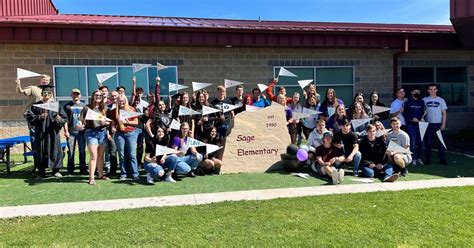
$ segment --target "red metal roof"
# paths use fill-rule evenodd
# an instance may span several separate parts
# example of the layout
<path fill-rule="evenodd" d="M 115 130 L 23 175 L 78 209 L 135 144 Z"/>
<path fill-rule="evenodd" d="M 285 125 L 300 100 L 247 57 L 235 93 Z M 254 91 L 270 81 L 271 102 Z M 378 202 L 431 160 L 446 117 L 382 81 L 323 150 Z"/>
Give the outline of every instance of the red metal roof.
<path fill-rule="evenodd" d="M 73 27 L 86 25 L 91 27 L 110 26 L 120 26 L 144 28 L 203 29 L 228 30 L 297 32 L 353 32 L 386 33 L 456 33 L 451 25 L 432 25 L 410 24 L 387 24 L 365 23 L 351 23 L 317 22 L 285 21 L 232 20 L 224 19 L 187 18 L 169 17 L 125 16 L 92 15 L 68 14 L 59 14 L 57 15 L 15 16 L 6 16 L 0 17 L 0 25 L 11 24 L 19 24 L 23 25 L 28 24 L 46 26 L 67 25 Z"/>
<path fill-rule="evenodd" d="M 51 0 L 0 0 L 0 16 L 21 16 L 30 15 L 28 16 L 37 15 L 54 15 L 58 13 L 58 12 Z"/>

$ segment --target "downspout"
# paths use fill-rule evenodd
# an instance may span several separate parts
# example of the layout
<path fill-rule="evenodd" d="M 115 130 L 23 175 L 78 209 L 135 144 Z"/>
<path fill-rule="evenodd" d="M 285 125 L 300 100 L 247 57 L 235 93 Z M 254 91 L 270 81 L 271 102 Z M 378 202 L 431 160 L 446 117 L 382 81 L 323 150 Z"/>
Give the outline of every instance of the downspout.
<path fill-rule="evenodd" d="M 397 82 L 398 76 L 398 57 L 403 54 L 406 53 L 408 53 L 408 49 L 409 43 L 408 36 L 405 36 L 404 47 L 404 49 L 393 54 L 393 64 L 392 62 L 393 68 L 392 67 L 393 73 L 392 72 L 393 77 L 393 90 L 394 96 L 398 88 L 398 84 Z"/>

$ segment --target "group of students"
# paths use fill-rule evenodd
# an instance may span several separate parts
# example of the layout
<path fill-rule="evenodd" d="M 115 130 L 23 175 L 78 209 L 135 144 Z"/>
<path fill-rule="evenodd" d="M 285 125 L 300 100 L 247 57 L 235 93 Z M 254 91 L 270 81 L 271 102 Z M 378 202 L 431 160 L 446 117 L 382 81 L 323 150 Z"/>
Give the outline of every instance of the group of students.
<path fill-rule="evenodd" d="M 122 85 L 113 90 L 102 84 L 92 93 L 88 104 L 82 103 L 80 89 L 71 90 L 71 100 L 56 112 L 39 108 L 36 105 L 53 101 L 53 88 L 48 75 L 41 75 L 39 86 L 32 86 L 22 89 L 20 82 L 17 78 L 17 91 L 30 97 L 29 105 L 25 111 L 35 152 L 35 167 L 39 170 L 38 178 L 46 177 L 46 168 L 52 168 L 53 177 L 62 177 L 58 170 L 62 165 L 62 153 L 60 143 L 60 131 L 64 130 L 68 145 L 68 174 L 74 174 L 76 143 L 79 154 L 79 174 L 89 175 L 89 184 L 95 185 L 96 173 L 99 180 L 108 180 L 120 169 L 119 180 L 139 180 L 139 168 L 142 164 L 147 174 L 147 183 L 153 183 L 155 179 L 160 178 L 167 182 L 175 182 L 179 175 L 195 176 L 209 174 L 219 174 L 223 163 L 222 159 L 226 138 L 232 130 L 234 116 L 246 109 L 248 105 L 263 108 L 276 102 L 284 106 L 292 144 L 301 144 L 303 134 L 312 150 L 308 160 L 314 162 L 312 168 L 323 175 L 333 175 L 332 168 L 341 174 L 339 164 L 352 162 L 354 166 L 354 174 L 358 175 L 360 161 L 365 176 L 374 175 L 375 171 L 385 168 L 385 174 L 392 178 L 388 168 L 390 162 L 400 168 L 402 175 L 407 173 L 406 166 L 410 163 L 422 164 L 420 157 L 421 145 L 415 132 L 409 132 L 410 137 L 402 130 L 408 119 L 408 130 L 423 118 L 431 123 L 425 138 L 426 148 L 430 147 L 435 131 L 445 128 L 446 116 L 446 105 L 442 99 L 436 96 L 437 85 L 429 86 L 430 97 L 423 99 L 420 106 L 419 90 L 412 91 L 413 99 L 406 101 L 401 93 L 403 89 L 397 91 L 397 98 L 392 105 L 390 115 L 399 117 L 391 120 L 392 130 L 384 140 L 395 140 L 400 146 L 414 150 L 413 161 L 409 155 L 401 158 L 398 153 L 380 158 L 368 158 L 362 153 L 364 140 L 372 144 L 373 128 L 384 129 L 382 122 L 390 118 L 388 113 L 372 114 L 372 106 L 384 106 L 379 100 L 379 96 L 375 91 L 371 95 L 369 104 L 365 103 L 362 92 L 355 95 L 353 103 L 347 109 L 342 100 L 337 98 L 335 89 L 328 89 L 323 102 L 313 83 L 302 92 L 303 98 L 297 93 L 287 98 L 285 87 L 279 87 L 277 96 L 272 93 L 278 79 L 272 81 L 264 93 L 255 87 L 250 94 L 245 94 L 242 84 L 235 87 L 235 97 L 228 98 L 225 86 L 217 86 L 217 96 L 211 100 L 206 90 L 200 90 L 193 94 L 185 92 L 169 97 L 167 103 L 160 96 L 160 77 L 156 78 L 155 91 L 149 94 L 145 102 L 143 88 L 136 88 L 136 81 L 132 79 L 131 99 L 126 98 L 126 90 Z M 218 109 L 222 112 L 206 115 L 179 115 L 180 106 L 200 112 L 204 106 Z M 375 118 L 375 126 L 369 125 L 363 130 L 351 130 L 351 119 Z M 189 144 L 193 140 L 224 147 L 208 154 L 205 146 L 196 147 Z M 303 112 L 303 107 L 322 113 L 301 119 L 292 118 L 293 112 Z M 155 156 L 157 146 L 175 149 L 173 154 Z M 121 111 L 142 113 L 139 117 L 120 118 Z M 85 119 L 89 111 L 104 117 L 100 120 Z M 225 104 L 240 106 L 232 111 L 222 111 Z M 425 163 L 430 163 L 431 149 L 425 149 L 427 157 Z M 446 163 L 443 149 L 439 149 L 441 162 Z M 171 127 L 174 121 L 181 123 L 178 131 Z M 90 158 L 87 168 L 85 151 L 87 146 Z M 393 124 L 399 122 L 399 131 Z M 371 144 L 366 149 L 375 149 Z"/>

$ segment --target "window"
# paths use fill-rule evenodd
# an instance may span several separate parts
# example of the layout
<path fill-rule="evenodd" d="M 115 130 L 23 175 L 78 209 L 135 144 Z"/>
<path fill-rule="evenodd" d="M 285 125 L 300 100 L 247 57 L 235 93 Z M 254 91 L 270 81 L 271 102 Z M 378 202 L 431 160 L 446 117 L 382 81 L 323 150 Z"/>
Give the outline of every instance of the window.
<path fill-rule="evenodd" d="M 283 67 L 286 69 L 298 76 L 299 77 L 283 77 L 279 78 L 278 86 L 284 86 L 287 92 L 287 96 L 292 96 L 294 92 L 302 92 L 301 88 L 298 83 L 299 80 L 313 79 L 317 87 L 317 91 L 321 96 L 321 102 L 325 100 L 325 96 L 327 88 L 334 88 L 336 92 L 337 97 L 343 100 L 345 104 L 349 104 L 352 102 L 354 94 L 354 67 Z M 274 67 L 274 77 L 277 77 L 281 67 Z"/>
<path fill-rule="evenodd" d="M 437 83 L 439 88 L 438 94 L 443 98 L 444 98 L 447 104 L 453 106 L 460 106 L 467 105 L 467 82 L 468 80 L 467 67 L 401 67 L 401 85 L 408 93 L 415 87 L 420 88 L 422 97 L 428 96 L 427 88 L 430 83 Z"/>
<path fill-rule="evenodd" d="M 56 87 L 56 95 L 61 104 L 63 104 L 71 100 L 70 93 L 73 88 L 77 88 L 81 90 L 83 102 L 88 102 L 89 97 L 94 90 L 98 88 L 98 82 L 96 74 L 101 73 L 118 72 L 118 74 L 107 80 L 103 84 L 109 87 L 109 90 L 113 90 L 120 85 L 125 87 L 127 96 L 131 96 L 131 89 L 133 73 L 132 66 L 54 66 L 54 80 Z M 154 92 L 155 88 L 155 80 L 157 73 L 156 67 L 152 66 L 134 73 L 137 79 L 137 87 L 143 87 L 145 95 L 149 92 Z M 168 66 L 168 68 L 160 70 L 159 75 L 161 79 L 161 95 L 167 97 L 169 93 L 168 88 L 168 83 L 178 83 L 177 66 Z"/>

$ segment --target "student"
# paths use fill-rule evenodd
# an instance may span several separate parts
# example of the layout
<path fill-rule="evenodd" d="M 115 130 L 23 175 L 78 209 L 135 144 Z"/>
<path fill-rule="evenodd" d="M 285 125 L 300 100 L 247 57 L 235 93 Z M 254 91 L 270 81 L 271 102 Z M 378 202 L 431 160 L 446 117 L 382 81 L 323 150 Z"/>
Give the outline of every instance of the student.
<path fill-rule="evenodd" d="M 240 106 L 240 107 L 234 110 L 235 115 L 236 115 L 243 111 L 243 104 L 244 100 L 243 99 L 244 88 L 242 85 L 238 85 L 235 89 L 235 96 L 230 99 L 233 105 Z"/>
<path fill-rule="evenodd" d="M 152 116 L 150 117 L 145 125 L 145 129 L 150 137 L 153 138 L 155 135 L 158 127 L 161 126 L 165 128 L 167 132 L 171 132 L 170 127 L 172 120 L 170 114 L 169 114 L 164 101 L 159 101 L 157 106 L 152 114 Z"/>
<path fill-rule="evenodd" d="M 398 174 L 393 174 L 393 166 L 387 162 L 387 158 L 385 155 L 387 147 L 382 138 L 376 138 L 376 130 L 375 126 L 370 124 L 366 127 L 367 136 L 363 138 L 360 144 L 360 150 L 362 157 L 362 172 L 365 177 L 373 178 L 376 176 L 381 177 L 383 182 L 393 182 L 397 180 L 399 176 Z"/>
<path fill-rule="evenodd" d="M 403 115 L 406 121 L 407 125 L 407 132 L 410 138 L 410 149 L 412 153 L 412 165 L 422 165 L 424 164 L 421 158 L 422 156 L 422 143 L 419 128 L 419 123 L 422 119 L 424 114 L 425 103 L 421 98 L 420 89 L 416 87 L 411 90 L 411 96 L 405 104 Z"/>
<path fill-rule="evenodd" d="M 332 88 L 328 88 L 326 92 L 326 94 L 325 99 L 321 105 L 320 110 L 323 113 L 321 117 L 322 118 L 326 120 L 336 113 L 336 107 L 339 105 L 344 105 L 344 102 L 340 99 L 337 98 L 335 90 Z"/>
<path fill-rule="evenodd" d="M 104 167 L 107 172 L 107 176 L 110 177 L 115 176 L 117 171 L 118 166 L 117 157 L 117 147 L 115 141 L 115 133 L 116 129 L 112 129 L 112 124 L 108 128 L 109 134 L 111 138 L 106 140 L 105 156 L 104 161 Z M 111 119 L 115 113 L 117 106 L 119 95 L 117 91 L 113 89 L 110 93 L 108 100 L 103 102 L 109 103 L 106 105 L 107 109 L 107 118 Z"/>
<path fill-rule="evenodd" d="M 273 94 L 273 89 L 277 82 L 278 82 L 278 78 L 276 78 L 270 83 L 265 91 L 271 101 L 273 101 L 277 102 L 277 98 L 280 94 L 281 95 L 285 96 L 286 103 L 289 104 L 293 102 L 293 98 L 289 97 L 286 96 L 286 88 L 282 86 L 278 87 L 278 91 L 277 89 L 278 94 L 277 95 Z"/>
<path fill-rule="evenodd" d="M 306 91 L 304 91 L 305 103 L 307 104 L 309 97 L 314 96 L 315 96 L 317 101 L 320 102 L 321 100 L 320 95 L 321 94 L 317 93 L 316 86 L 314 83 L 310 83 Z"/>
<path fill-rule="evenodd" d="M 399 88 L 396 92 L 396 96 L 397 98 L 391 103 L 390 110 L 390 118 L 397 117 L 400 119 L 402 130 L 406 130 L 406 125 L 405 118 L 403 117 L 405 98 L 405 92 L 403 88 Z"/>
<path fill-rule="evenodd" d="M 179 105 L 176 105 L 172 112 L 172 116 L 173 118 L 181 123 L 186 122 L 190 125 L 190 132 L 193 133 L 195 128 L 194 116 L 190 115 L 187 115 L 179 116 L 179 110 L 180 106 L 182 106 L 187 108 L 192 109 L 192 105 L 190 100 L 190 96 L 188 92 L 184 92 L 179 96 L 180 102 L 179 100 Z M 173 131 L 172 134 L 174 134 Z"/>
<path fill-rule="evenodd" d="M 385 103 L 384 105 L 380 100 L 379 94 L 375 91 L 373 92 L 372 92 L 370 96 L 370 101 L 369 106 L 372 110 L 374 106 L 385 107 Z M 380 113 L 373 115 L 374 120 L 377 121 L 383 121 L 388 119 L 389 117 L 388 111 Z"/>
<path fill-rule="evenodd" d="M 64 133 L 67 140 L 68 150 L 68 160 L 67 169 L 69 174 L 73 175 L 75 166 L 74 162 L 75 158 L 76 143 L 77 143 L 79 155 L 79 169 L 81 175 L 87 175 L 86 155 L 85 146 L 85 128 L 83 123 L 81 122 L 80 117 L 82 110 L 86 105 L 80 101 L 81 95 L 81 90 L 74 88 L 76 89 L 72 89 L 71 94 L 72 101 L 68 102 L 64 107 L 64 110 L 68 118 L 67 123 L 64 127 L 65 132 Z"/>
<path fill-rule="evenodd" d="M 218 137 L 223 140 L 224 147 L 222 149 L 224 152 L 225 148 L 226 138 L 230 133 L 233 126 L 233 119 L 235 115 L 233 111 L 228 111 L 225 113 L 221 112 L 217 113 L 214 123 L 217 129 Z M 212 101 L 211 105 L 220 110 L 224 112 L 223 104 L 233 104 L 226 97 L 226 89 L 222 86 L 217 86 L 217 98 Z M 222 160 L 222 157 L 218 157 L 218 158 Z"/>
<path fill-rule="evenodd" d="M 357 137 L 351 130 L 351 122 L 347 119 L 343 119 L 341 122 L 341 131 L 335 133 L 333 140 L 333 145 L 343 150 L 344 154 L 344 158 L 343 163 L 353 163 L 353 170 L 354 176 L 358 176 L 359 167 L 361 158 L 361 154 L 359 151 L 359 146 L 357 141 Z"/>
<path fill-rule="evenodd" d="M 154 183 L 154 179 L 163 177 L 166 173 L 165 182 L 169 182 L 173 183 L 177 182 L 172 178 L 177 162 L 177 158 L 175 154 L 170 155 L 166 155 L 156 156 L 156 145 L 167 147 L 169 142 L 169 137 L 165 127 L 158 126 L 156 130 L 157 130 L 153 138 L 147 141 L 145 155 L 145 163 L 144 167 L 147 174 L 147 183 L 152 184 Z M 165 169 L 167 169 L 165 174 Z"/>
<path fill-rule="evenodd" d="M 300 94 L 297 92 L 296 91 L 293 95 L 293 102 L 289 104 L 290 109 L 291 107 L 292 112 L 298 112 L 302 113 L 303 112 L 303 108 L 300 103 L 301 102 L 300 98 Z M 296 134 L 297 132 L 296 144 L 299 146 L 301 144 L 302 140 L 302 122 L 299 120 L 297 120 L 295 126 L 296 124 Z"/>
<path fill-rule="evenodd" d="M 438 86 L 435 84 L 429 84 L 428 89 L 429 96 L 424 98 L 423 99 L 426 109 L 425 121 L 430 122 L 424 138 L 425 146 L 425 153 L 426 165 L 431 163 L 431 152 L 433 140 L 435 136 L 437 131 L 441 131 L 445 130 L 446 126 L 447 114 L 447 106 L 445 100 L 437 95 L 438 90 Z M 445 149 L 441 142 L 438 142 L 438 151 L 440 163 L 444 165 L 448 165 L 445 155 Z"/>
<path fill-rule="evenodd" d="M 243 105 L 244 111 L 246 111 L 246 107 L 247 105 L 254 106 L 252 95 L 248 94 L 247 93 L 244 97 L 244 107 Z"/>
<path fill-rule="evenodd" d="M 220 150 L 216 151 L 212 153 L 208 153 L 207 149 L 204 157 L 204 161 L 202 161 L 201 165 L 204 171 L 204 172 L 213 173 L 219 175 L 223 164 L 222 160 L 219 159 L 215 156 L 222 151 Z M 222 140 L 218 138 L 217 133 L 217 129 L 213 126 L 210 131 L 209 136 L 202 141 L 205 143 L 220 146 L 222 146 Z"/>
<path fill-rule="evenodd" d="M 319 115 L 313 115 L 303 119 L 301 127 L 302 127 L 302 131 L 306 139 L 308 139 L 309 135 L 315 128 L 316 121 L 319 119 Z M 305 107 L 310 110 L 319 111 L 320 107 L 319 101 L 318 101 L 316 95 L 312 95 L 308 97 L 308 99 L 307 103 Z"/>
<path fill-rule="evenodd" d="M 212 128 L 214 124 L 215 114 L 209 114 L 207 115 L 197 115 L 193 116 L 195 124 L 194 137 L 199 140 L 203 140 L 205 138 L 209 136 L 210 129 Z M 208 107 L 212 107 L 207 101 L 202 91 L 198 91 L 196 95 L 196 99 L 197 99 L 196 103 L 192 106 L 195 111 L 201 112 L 204 106 Z"/>
<path fill-rule="evenodd" d="M 355 102 L 352 107 L 352 110 L 351 115 L 353 120 L 362 119 L 366 119 L 370 117 L 366 114 L 365 109 L 361 103 L 359 102 Z M 358 137 L 360 139 L 368 134 L 366 132 L 366 127 L 368 126 L 369 122 L 366 123 L 366 124 L 359 126 L 358 127 L 354 129 L 354 132 Z"/>
<path fill-rule="evenodd" d="M 342 123 L 343 120 L 348 118 L 347 115 L 347 113 L 344 105 L 340 104 L 342 105 L 337 105 L 336 109 L 336 113 L 329 118 L 327 122 L 327 127 L 330 131 L 335 132 L 341 131 L 341 127 Z"/>
<path fill-rule="evenodd" d="M 354 112 L 355 104 L 357 103 L 361 104 L 363 108 L 365 113 L 366 113 L 368 117 L 372 118 L 373 116 L 372 111 L 370 106 L 364 102 L 364 100 L 363 93 L 359 92 L 354 96 L 353 102 L 349 108 L 349 109 L 351 113 Z"/>
<path fill-rule="evenodd" d="M 34 130 L 35 140 L 34 147 L 33 145 L 35 161 L 37 161 L 37 168 L 39 173 L 36 179 L 40 180 L 46 177 L 46 168 L 51 168 L 53 177 L 61 178 L 62 176 L 59 172 L 59 168 L 63 167 L 63 152 L 61 147 L 60 132 L 67 121 L 67 117 L 61 105 L 59 107 L 58 112 L 47 110 L 32 105 L 39 104 L 52 102 L 52 98 L 53 94 L 52 89 L 55 86 L 49 85 L 43 85 L 39 87 L 42 88 L 42 100 L 36 102 L 31 105 L 30 109 L 25 112 L 25 116 L 28 122 Z"/>
<path fill-rule="evenodd" d="M 265 95 L 263 94 L 262 93 L 259 88 L 255 88 L 252 90 L 253 100 L 253 104 L 254 106 L 264 108 L 270 106 L 270 101 L 268 100 L 267 99 Z"/>
<path fill-rule="evenodd" d="M 142 113 L 144 114 L 138 117 L 138 125 L 136 126 L 137 140 L 137 148 L 136 153 L 137 163 L 140 168 L 143 164 L 142 157 L 143 159 L 144 146 L 143 148 L 146 133 L 144 129 L 144 125 L 148 120 L 147 116 L 147 112 L 149 104 L 148 102 L 142 99 L 144 92 L 143 88 L 140 87 L 136 88 L 136 79 L 135 75 L 132 79 L 132 88 L 131 105 L 138 113 Z"/>
<path fill-rule="evenodd" d="M 324 120 L 321 119 L 317 121 L 316 127 L 310 134 L 308 139 L 307 140 L 307 144 L 309 148 L 308 154 L 308 158 L 309 162 L 314 161 L 315 161 L 315 152 L 316 148 L 322 145 L 323 141 L 323 134 L 328 131 L 326 128 L 326 124 Z M 317 170 L 313 168 L 314 167 L 314 163 L 312 163 L 312 169 L 316 172 Z"/>
<path fill-rule="evenodd" d="M 333 145 L 333 135 L 330 131 L 323 133 L 323 145 L 316 148 L 316 153 L 315 153 L 317 164 L 317 170 L 319 175 L 323 176 L 327 176 L 332 179 L 332 184 L 336 185 L 340 183 L 344 180 L 344 169 L 340 168 L 342 163 L 345 159 L 342 149 L 338 148 Z"/>
<path fill-rule="evenodd" d="M 190 138 L 190 131 L 189 133 L 190 128 L 188 122 L 184 122 L 180 124 L 180 129 L 178 135 L 172 141 L 172 148 L 178 151 L 177 156 L 176 174 L 186 174 L 191 177 L 195 177 L 194 171 L 196 170 L 199 164 L 202 160 L 202 155 L 198 153 L 195 147 L 188 147 L 188 138 Z"/>
<path fill-rule="evenodd" d="M 408 135 L 405 131 L 401 130 L 401 122 L 398 117 L 392 117 L 391 122 L 392 131 L 387 134 L 386 143 L 387 145 L 392 141 L 404 148 L 409 150 L 410 143 L 410 139 Z M 408 175 L 408 171 L 406 166 L 412 162 L 412 158 L 411 154 L 407 153 L 403 153 L 395 152 L 387 150 L 388 162 L 395 166 L 394 171 L 400 171 L 400 175 L 404 177 Z"/>
<path fill-rule="evenodd" d="M 108 132 L 107 128 L 111 123 L 110 121 L 102 120 L 99 121 L 95 120 L 84 120 L 88 110 L 93 111 L 102 116 L 106 116 L 107 109 L 103 100 L 103 93 L 99 90 L 93 91 L 88 105 L 83 108 L 81 115 L 81 122 L 85 124 L 85 137 L 90 156 L 89 167 L 89 178 L 88 185 L 95 185 L 95 172 L 97 167 L 98 177 L 102 180 L 108 180 L 110 179 L 103 174 L 104 157 L 104 153 L 107 141 L 113 139 Z"/>
<path fill-rule="evenodd" d="M 299 119 L 297 119 L 293 118 L 292 111 L 291 107 L 287 106 L 286 96 L 282 94 L 279 94 L 277 98 L 277 103 L 283 106 L 284 106 L 285 115 L 287 123 L 287 129 L 290 136 L 291 144 L 296 144 L 297 132 L 297 126 L 296 126 L 299 121 Z"/>

